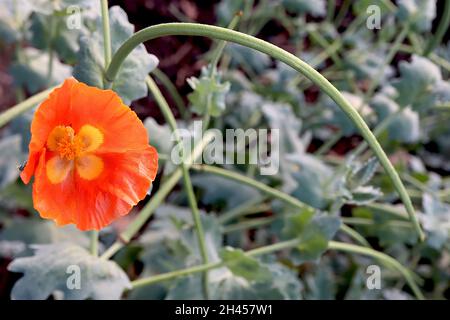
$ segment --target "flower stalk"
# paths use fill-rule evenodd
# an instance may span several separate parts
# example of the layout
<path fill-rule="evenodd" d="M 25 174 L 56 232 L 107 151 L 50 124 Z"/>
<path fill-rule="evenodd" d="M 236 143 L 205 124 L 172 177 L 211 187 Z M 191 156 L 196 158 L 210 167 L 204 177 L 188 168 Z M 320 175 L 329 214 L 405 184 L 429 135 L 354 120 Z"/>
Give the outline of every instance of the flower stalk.
<path fill-rule="evenodd" d="M 188 198 L 188 202 L 191 210 L 200 251 L 203 263 L 208 264 L 208 255 L 205 241 L 205 237 L 200 215 L 192 184 L 189 173 L 189 169 L 183 161 L 180 165 L 182 172 L 183 182 L 184 188 Z M 156 84 L 150 76 L 147 76 L 146 82 L 150 91 L 154 97 L 166 121 L 169 125 L 175 137 L 175 143 L 179 146 L 183 146 L 181 139 L 178 133 L 178 130 L 175 118 L 166 100 L 159 89 Z M 203 281 L 204 285 L 204 291 L 205 297 L 209 297 L 208 290 L 208 285 L 207 274 L 205 273 Z M 184 158 L 185 151 L 183 150 L 183 154 L 182 158 Z"/>
<path fill-rule="evenodd" d="M 414 274 L 389 255 L 365 247 L 334 241 L 330 241 L 328 245 L 328 250 L 336 250 L 368 256 L 381 261 L 387 266 L 399 272 L 404 277 L 417 299 L 421 300 L 425 299 L 420 289 L 417 285 L 414 278 Z M 132 289 L 143 287 L 164 281 L 171 280 L 181 277 L 198 273 L 224 266 L 223 261 L 217 261 L 171 272 L 161 274 L 132 281 Z M 246 255 L 253 257 L 259 256 L 297 247 L 300 243 L 300 239 L 293 239 L 284 241 L 247 251 L 246 250 Z"/>
<path fill-rule="evenodd" d="M 107 81 L 113 82 L 119 70 L 122 63 L 131 51 L 140 44 L 146 41 L 168 35 L 202 36 L 236 43 L 257 50 L 285 63 L 308 78 L 336 102 L 336 103 L 342 110 L 352 121 L 372 149 L 391 180 L 401 199 L 404 204 L 421 242 L 425 239 L 425 235 L 416 216 L 412 202 L 397 172 L 391 163 L 386 154 L 373 134 L 365 122 L 357 111 L 339 91 L 324 77 L 320 73 L 303 61 L 294 55 L 272 44 L 252 36 L 239 32 L 219 27 L 193 23 L 168 23 L 153 26 L 143 29 L 136 33 L 123 44 L 116 52 L 106 72 L 105 76 Z"/>

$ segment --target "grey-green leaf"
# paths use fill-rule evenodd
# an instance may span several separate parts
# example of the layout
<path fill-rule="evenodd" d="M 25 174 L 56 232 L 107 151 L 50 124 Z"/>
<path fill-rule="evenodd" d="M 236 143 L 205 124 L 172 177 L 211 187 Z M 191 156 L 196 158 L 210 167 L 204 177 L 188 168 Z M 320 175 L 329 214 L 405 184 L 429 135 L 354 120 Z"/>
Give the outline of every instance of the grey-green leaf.
<path fill-rule="evenodd" d="M 0 140 L 0 150 L 2 150 L 0 154 L 0 190 L 8 184 L 14 181 L 18 177 L 19 173 L 18 167 L 23 159 L 23 156 L 21 148 L 21 136 L 17 134 L 18 135 L 12 135 Z"/>
<path fill-rule="evenodd" d="M 347 201 L 347 203 L 355 204 L 360 205 L 367 204 L 374 201 L 382 196 L 382 192 L 378 189 L 371 186 L 361 186 L 351 191 L 353 192 L 352 193 L 352 198 Z"/>
<path fill-rule="evenodd" d="M 31 254 L 32 250 L 27 250 L 29 245 L 42 244 L 48 244 L 66 242 L 75 243 L 83 247 L 88 248 L 89 240 L 85 233 L 78 230 L 73 226 L 58 227 L 53 221 L 38 219 L 14 219 L 13 221 L 5 225 L 3 229 L 0 232 L 0 242 L 12 242 L 21 243 L 23 246 L 23 250 L 12 252 L 12 254 L 8 255 L 8 252 L 0 252 L 0 256 L 9 256 L 9 257 L 27 254 Z"/>
<path fill-rule="evenodd" d="M 303 210 L 303 212 L 287 217 L 285 228 L 283 233 L 286 238 L 299 238 L 299 244 L 296 251 L 292 252 L 292 261 L 296 264 L 300 264 L 309 261 L 316 261 L 326 250 L 328 246 L 328 241 L 332 239 L 339 228 L 341 223 L 339 217 L 329 216 L 322 214 L 316 214 L 311 210 Z"/>
<path fill-rule="evenodd" d="M 50 57 L 47 53 L 31 47 L 27 47 L 22 51 L 28 63 L 16 62 L 11 66 L 10 71 L 14 78 L 15 84 L 17 86 L 25 87 L 30 93 L 35 93 L 42 89 L 62 83 L 66 78 L 70 77 L 72 71 L 71 67 L 62 63 L 55 57 L 52 61 L 52 74 L 50 78 L 48 76 L 48 69 Z"/>
<path fill-rule="evenodd" d="M 436 15 L 436 1 L 431 0 L 398 0 L 398 15 L 401 20 L 409 22 L 415 30 L 420 31 L 418 32 L 430 31 L 432 26 L 432 22 Z"/>
<path fill-rule="evenodd" d="M 400 78 L 393 80 L 393 86 L 398 90 L 398 95 L 397 102 L 402 106 L 406 106 L 410 105 L 416 110 L 415 106 L 422 105 L 424 100 L 433 92 L 435 86 L 442 81 L 442 75 L 438 66 L 426 58 L 415 55 L 413 55 L 411 62 L 402 62 L 399 64 L 400 74 Z"/>
<path fill-rule="evenodd" d="M 158 64 L 158 60 L 154 55 L 148 54 L 143 44 L 141 44 L 133 50 L 130 54 L 124 61 L 112 85 L 112 89 L 120 95 L 125 104 L 129 104 L 134 100 L 141 98 L 147 95 L 147 88 L 144 79 Z M 97 28 L 92 34 L 80 37 L 79 43 L 80 47 L 78 55 L 78 63 L 74 69 L 74 76 L 79 80 L 89 85 L 103 88 L 104 59 L 103 54 L 103 37 L 100 32 L 102 30 L 101 25 L 101 18 L 97 18 Z M 110 8 L 109 12 L 110 18 L 112 53 L 116 52 L 119 48 L 134 32 L 134 26 L 128 20 L 126 13 L 119 6 L 115 6 Z"/>
<path fill-rule="evenodd" d="M 425 193 L 423 197 L 423 202 L 424 214 L 421 214 L 420 217 L 424 227 L 428 234 L 427 243 L 432 247 L 439 250 L 447 243 L 450 236 L 450 205 L 447 204 L 440 201 L 431 195 L 426 193 Z"/>
<path fill-rule="evenodd" d="M 228 268 L 232 271 L 234 275 L 242 277 L 250 281 L 262 281 L 266 280 L 270 277 L 270 273 L 268 269 L 262 265 L 258 260 L 247 255 L 240 249 L 237 249 L 229 247 L 226 247 L 221 250 L 220 255 L 222 260 Z"/>
<path fill-rule="evenodd" d="M 11 298 L 19 300 L 37 300 L 46 299 L 56 291 L 61 291 L 66 299 L 74 299 L 78 300 L 90 298 L 95 299 L 119 299 L 124 290 L 131 287 L 130 282 L 124 271 L 117 266 L 113 261 L 109 261 L 92 256 L 87 250 L 75 245 L 62 243 L 62 244 L 45 245 L 35 246 L 35 254 L 30 257 L 20 258 L 13 260 L 8 267 L 9 271 L 25 274 L 15 284 L 11 293 Z"/>
<path fill-rule="evenodd" d="M 376 157 L 373 157 L 368 160 L 362 165 L 354 168 L 347 179 L 347 185 L 351 190 L 364 185 L 368 183 L 375 173 L 378 167 L 378 161 Z"/>
<path fill-rule="evenodd" d="M 322 17 L 326 15 L 326 1 L 322 0 L 317 0 L 313 1 L 307 0 L 283 0 L 282 4 L 289 12 L 298 13 L 309 14 L 315 17 Z"/>
<path fill-rule="evenodd" d="M 220 116 L 225 109 L 225 97 L 230 88 L 230 84 L 227 82 L 222 82 L 220 73 L 215 70 L 213 71 L 211 66 L 202 68 L 201 74 L 199 78 L 192 77 L 187 80 L 188 83 L 194 91 L 188 95 L 189 102 L 190 102 L 194 111 L 201 115 L 207 113 L 214 117 Z"/>

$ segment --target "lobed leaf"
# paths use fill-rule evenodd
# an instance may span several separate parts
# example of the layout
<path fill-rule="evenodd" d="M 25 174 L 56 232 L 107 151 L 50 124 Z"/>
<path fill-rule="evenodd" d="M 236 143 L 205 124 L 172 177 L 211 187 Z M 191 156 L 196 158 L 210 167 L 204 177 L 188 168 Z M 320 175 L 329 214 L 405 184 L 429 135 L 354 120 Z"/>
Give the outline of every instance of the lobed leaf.
<path fill-rule="evenodd" d="M 154 55 L 148 54 L 143 44 L 141 44 L 133 50 L 123 63 L 111 88 L 120 95 L 125 104 L 129 104 L 134 100 L 141 98 L 147 95 L 147 87 L 145 81 L 146 76 L 157 66 L 158 60 Z M 103 37 L 101 33 L 101 18 L 98 17 L 95 30 L 89 35 L 80 36 L 79 43 L 80 49 L 78 53 L 78 62 L 74 68 L 74 76 L 80 81 L 92 86 L 104 88 L 104 81 L 103 77 L 105 66 L 103 54 Z M 134 27 L 128 20 L 126 13 L 119 6 L 114 6 L 109 9 L 111 34 L 111 44 L 113 54 L 134 32 Z"/>
<path fill-rule="evenodd" d="M 332 239 L 339 228 L 341 223 L 339 218 L 322 214 L 314 214 L 314 211 L 310 210 L 304 210 L 303 212 L 289 216 L 286 220 L 285 227 L 283 231 L 284 236 L 289 239 L 297 238 L 301 241 L 291 256 L 293 263 L 300 264 L 309 261 L 317 261 L 323 253 L 327 250 L 328 245 L 328 241 Z"/>
<path fill-rule="evenodd" d="M 260 262 L 256 259 L 248 256 L 240 249 L 235 249 L 231 247 L 226 247 L 221 250 L 220 255 L 221 259 L 225 264 L 226 266 L 234 275 L 242 277 L 250 281 L 262 281 L 266 280 L 270 277 L 270 273 L 268 269 L 260 264 Z"/>
<path fill-rule="evenodd" d="M 11 298 L 17 300 L 39 300 L 46 299 L 56 291 L 62 292 L 65 299 L 70 299 L 80 300 L 89 298 L 96 299 L 119 299 L 124 290 L 131 287 L 129 279 L 122 269 L 113 262 L 90 255 L 88 251 L 76 245 L 64 243 L 34 246 L 35 250 L 34 256 L 14 259 L 8 266 L 9 271 L 25 274 L 15 284 L 11 293 Z M 75 277 L 80 276 L 78 287 Z"/>

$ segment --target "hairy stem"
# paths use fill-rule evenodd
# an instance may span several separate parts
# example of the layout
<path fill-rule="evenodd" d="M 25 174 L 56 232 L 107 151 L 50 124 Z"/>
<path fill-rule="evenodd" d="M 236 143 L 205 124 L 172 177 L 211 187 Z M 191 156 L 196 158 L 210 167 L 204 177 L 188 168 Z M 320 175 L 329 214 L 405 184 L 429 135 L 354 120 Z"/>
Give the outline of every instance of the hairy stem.
<path fill-rule="evenodd" d="M 183 276 L 189 275 L 217 268 L 224 266 L 224 264 L 221 260 L 217 262 L 215 262 L 192 267 L 171 272 L 136 280 L 131 283 L 133 289 L 163 281 L 170 280 Z M 249 256 L 257 256 L 271 253 L 285 249 L 293 248 L 299 244 L 299 239 L 293 239 L 266 246 L 248 251 L 245 253 Z"/>
<path fill-rule="evenodd" d="M 218 43 L 216 48 L 213 53 L 210 66 L 210 77 L 214 78 L 218 65 L 221 56 L 226 46 L 227 42 L 221 39 Z M 209 127 L 210 119 L 210 111 L 212 103 L 212 94 L 210 93 L 207 98 L 207 103 L 206 110 L 203 116 L 203 130 L 205 130 Z M 235 14 L 232 20 L 228 25 L 228 29 L 233 29 L 237 26 L 242 15 L 242 11 Z"/>
<path fill-rule="evenodd" d="M 225 212 L 218 217 L 218 221 L 222 224 L 224 224 L 246 213 L 250 209 L 266 200 L 266 197 L 256 197 L 254 198 L 249 200 L 233 208 L 226 212 Z"/>
<path fill-rule="evenodd" d="M 256 180 L 243 175 L 238 173 L 212 166 L 204 165 L 193 165 L 192 168 L 193 169 L 206 172 L 215 174 L 223 177 L 229 179 L 242 183 L 255 188 L 259 190 L 267 195 L 274 197 L 283 201 L 301 210 L 306 209 L 316 210 L 314 208 L 285 193 L 278 190 L 274 188 L 268 186 Z M 340 226 L 341 231 L 347 234 L 358 242 L 366 246 L 370 246 L 366 240 L 358 233 L 354 230 L 344 225 Z M 269 219 L 264 221 L 270 223 Z"/>
<path fill-rule="evenodd" d="M 349 236 L 354 239 L 358 242 L 363 246 L 367 247 L 371 247 L 367 240 L 360 234 L 355 230 L 351 228 L 345 224 L 341 224 L 341 228 L 340 226 L 341 231 L 345 233 Z"/>
<path fill-rule="evenodd" d="M 102 27 L 103 27 L 104 51 L 105 69 L 108 68 L 112 56 L 111 43 L 110 28 L 109 17 L 108 4 L 108 0 L 100 0 L 101 5 Z"/>
<path fill-rule="evenodd" d="M 90 252 L 93 256 L 97 257 L 98 255 L 98 243 L 99 243 L 98 239 L 99 233 L 97 230 L 92 230 L 94 231 L 90 231 Z"/>
<path fill-rule="evenodd" d="M 274 45 L 260 39 L 235 31 L 219 27 L 207 25 L 191 23 L 168 23 L 153 26 L 143 29 L 136 33 L 125 42 L 115 54 L 106 73 L 106 79 L 112 82 L 117 74 L 123 61 L 136 46 L 146 41 L 164 36 L 175 35 L 180 35 L 203 36 L 237 43 L 262 52 L 285 63 L 304 75 L 314 83 L 336 102 L 336 103 L 351 120 L 358 129 L 373 151 L 386 171 L 406 208 L 420 240 L 424 240 L 425 236 L 418 221 L 410 198 L 397 172 L 391 163 L 378 141 L 372 133 L 367 125 L 357 111 L 348 101 L 331 83 L 312 67 L 294 55 Z"/>
<path fill-rule="evenodd" d="M 328 249 L 360 254 L 372 257 L 377 259 L 381 261 L 387 265 L 395 269 L 404 277 L 417 299 L 423 300 L 424 297 L 421 291 L 417 285 L 414 279 L 413 273 L 400 264 L 397 260 L 385 254 L 372 249 L 350 244 L 333 241 L 330 241 L 328 245 Z"/>
<path fill-rule="evenodd" d="M 449 26 L 450 22 L 450 1 L 446 0 L 448 1 L 444 1 L 444 10 L 442 14 L 441 19 L 434 35 L 430 39 L 424 51 L 423 55 L 426 57 L 434 50 L 434 48 L 440 44 Z"/>
<path fill-rule="evenodd" d="M 219 61 L 219 60 L 222 55 L 223 51 L 226 47 L 227 41 L 222 40 L 218 43 L 216 48 L 214 52 L 213 53 L 213 57 L 211 61 L 211 66 L 214 68 L 212 69 L 217 68 Z M 241 12 L 237 12 L 239 13 L 236 13 L 232 20 L 229 24 L 227 28 L 232 30 L 236 28 L 243 13 Z"/>
<path fill-rule="evenodd" d="M 328 249 L 360 254 L 372 257 L 382 261 L 386 265 L 398 271 L 404 278 L 418 299 L 425 299 L 415 281 L 412 273 L 393 258 L 385 254 L 372 249 L 350 244 L 334 241 L 330 241 L 328 245 Z M 181 277 L 225 266 L 222 261 L 213 262 L 213 263 L 204 264 L 188 268 L 139 279 L 131 282 L 133 290 L 134 289 L 164 281 L 171 280 Z M 246 255 L 254 257 L 296 247 L 300 244 L 300 239 L 293 239 L 247 251 Z"/>
<path fill-rule="evenodd" d="M 177 89 L 168 76 L 163 72 L 159 69 L 157 68 L 152 71 L 152 73 L 159 82 L 165 87 L 167 91 L 171 96 L 179 112 L 183 118 L 183 120 L 184 118 L 187 122 L 190 118 L 189 112 L 187 110 L 183 100 Z"/>
<path fill-rule="evenodd" d="M 50 20 L 49 24 L 50 26 L 50 32 L 47 47 L 49 58 L 48 62 L 47 75 L 47 85 L 50 85 L 52 82 L 53 72 L 53 68 L 55 56 L 55 53 L 53 49 L 53 44 L 56 31 L 56 22 L 57 16 L 56 18 L 55 13 L 52 13 L 49 18 Z"/>
<path fill-rule="evenodd" d="M 410 29 L 410 26 L 407 22 L 403 27 L 401 31 L 396 38 L 383 62 L 382 66 L 379 69 L 369 87 L 365 95 L 364 96 L 363 103 L 367 103 L 369 99 L 370 99 L 383 78 L 384 73 L 386 68 L 392 61 L 396 54 L 400 49 L 402 43 L 406 37 Z"/>
<path fill-rule="evenodd" d="M 0 114 L 0 128 L 6 124 L 13 119 L 30 109 L 44 100 L 49 95 L 51 91 L 55 89 L 55 87 L 52 87 L 37 94 L 21 102 L 13 107 L 8 109 Z"/>
<path fill-rule="evenodd" d="M 243 175 L 236 172 L 231 171 L 212 166 L 206 165 L 193 165 L 192 169 L 217 175 L 242 183 L 255 188 L 270 196 L 277 198 L 295 207 L 300 209 L 304 209 L 309 208 L 315 210 L 312 207 L 287 194 L 258 181 Z"/>
<path fill-rule="evenodd" d="M 193 189 L 192 183 L 190 177 L 188 168 L 183 161 L 180 165 L 182 171 L 183 183 L 185 191 L 187 195 L 189 205 L 191 209 L 193 219 L 199 247 L 203 263 L 208 264 L 208 255 L 205 241 L 205 237 L 200 215 Z M 179 146 L 183 146 L 182 141 L 178 133 L 178 130 L 175 118 L 167 102 L 156 84 L 150 76 L 147 76 L 146 82 L 150 91 L 154 97 L 166 121 L 169 125 L 176 139 L 175 143 Z M 208 296 L 207 276 L 205 273 L 204 282 L 204 293 L 207 298 Z M 184 154 L 183 159 L 184 161 Z"/>

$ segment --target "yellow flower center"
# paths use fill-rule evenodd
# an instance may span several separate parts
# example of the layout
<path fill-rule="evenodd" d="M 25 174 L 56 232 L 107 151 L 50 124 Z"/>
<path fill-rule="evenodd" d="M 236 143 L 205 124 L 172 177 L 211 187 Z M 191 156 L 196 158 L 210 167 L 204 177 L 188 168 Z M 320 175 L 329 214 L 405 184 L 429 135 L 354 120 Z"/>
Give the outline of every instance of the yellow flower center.
<path fill-rule="evenodd" d="M 97 128 L 90 125 L 84 125 L 76 135 L 74 131 L 70 126 L 56 126 L 51 132 L 47 140 L 47 148 L 57 154 L 49 160 L 46 165 L 46 172 L 50 182 L 54 184 L 62 182 L 74 168 L 80 177 L 87 180 L 92 180 L 98 177 L 104 169 L 103 159 L 91 153 L 100 147 L 103 142 L 103 133 Z"/>

